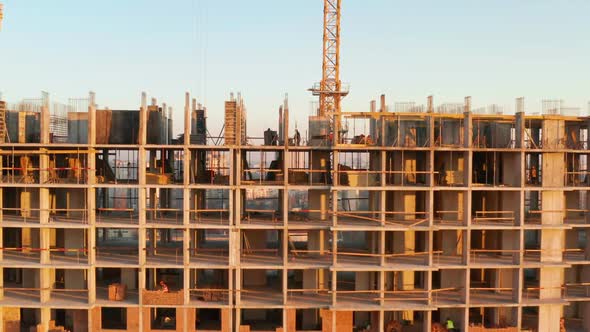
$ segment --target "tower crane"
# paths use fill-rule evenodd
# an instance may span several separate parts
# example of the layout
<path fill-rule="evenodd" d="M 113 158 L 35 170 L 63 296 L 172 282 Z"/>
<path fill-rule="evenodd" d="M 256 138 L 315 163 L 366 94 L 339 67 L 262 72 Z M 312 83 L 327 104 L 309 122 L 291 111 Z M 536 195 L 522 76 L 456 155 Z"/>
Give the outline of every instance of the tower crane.
<path fill-rule="evenodd" d="M 329 118 L 330 130 L 333 135 L 333 142 L 339 142 L 341 107 L 341 101 L 348 93 L 348 89 L 344 89 L 340 77 L 340 60 L 341 4 L 342 0 L 324 0 L 323 52 L 322 79 L 320 83 L 316 83 L 311 90 L 314 96 L 319 96 L 319 109 L 318 116 Z"/>
<path fill-rule="evenodd" d="M 0 3 L 0 32 L 2 29 L 3 13 L 3 5 L 4 4 Z"/>
<path fill-rule="evenodd" d="M 6 127 L 6 104 L 2 99 L 1 92 L 0 94 L 0 143 L 4 143 L 5 141 L 5 137 L 8 137 Z M 2 30 L 3 10 L 3 5 L 4 4 L 0 3 L 0 31 Z"/>

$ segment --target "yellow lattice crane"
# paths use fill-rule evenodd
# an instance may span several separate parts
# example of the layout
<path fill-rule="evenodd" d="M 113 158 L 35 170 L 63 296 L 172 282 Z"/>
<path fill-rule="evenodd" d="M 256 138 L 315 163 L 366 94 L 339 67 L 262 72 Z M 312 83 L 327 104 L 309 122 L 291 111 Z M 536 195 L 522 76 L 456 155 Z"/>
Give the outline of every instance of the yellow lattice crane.
<path fill-rule="evenodd" d="M 7 137 L 6 122 L 6 104 L 5 102 L 1 100 L 1 93 L 0 96 L 0 143 L 4 143 L 5 141 L 5 137 Z M 3 12 L 3 5 L 4 4 L 0 3 L 0 31 L 2 30 Z"/>
<path fill-rule="evenodd" d="M 348 89 L 344 89 L 340 77 L 340 56 L 341 8 L 341 0 L 324 0 L 324 17 L 323 40 L 323 52 L 322 79 L 320 83 L 314 85 L 311 90 L 315 96 L 319 96 L 319 110 L 318 115 L 330 118 L 331 131 L 334 135 L 334 142 L 338 142 L 341 107 L 341 99 L 348 94 Z"/>
<path fill-rule="evenodd" d="M 4 4 L 0 3 L 0 32 L 2 29 L 3 13 L 3 5 Z"/>

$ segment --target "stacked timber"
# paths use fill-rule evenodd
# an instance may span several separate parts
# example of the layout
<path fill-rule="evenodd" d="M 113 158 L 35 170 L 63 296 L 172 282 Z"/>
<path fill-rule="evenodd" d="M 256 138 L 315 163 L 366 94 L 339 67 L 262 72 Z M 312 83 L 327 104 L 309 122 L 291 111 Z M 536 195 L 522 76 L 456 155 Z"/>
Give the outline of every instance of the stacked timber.
<path fill-rule="evenodd" d="M 127 286 L 124 284 L 115 283 L 108 286 L 108 299 L 111 301 L 121 301 L 125 300 L 126 296 Z"/>

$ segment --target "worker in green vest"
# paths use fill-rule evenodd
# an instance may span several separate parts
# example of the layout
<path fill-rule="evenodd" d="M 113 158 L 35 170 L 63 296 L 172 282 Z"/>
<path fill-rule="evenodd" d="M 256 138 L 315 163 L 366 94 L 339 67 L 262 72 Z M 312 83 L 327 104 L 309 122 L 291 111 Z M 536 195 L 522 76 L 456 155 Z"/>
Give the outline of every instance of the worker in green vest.
<path fill-rule="evenodd" d="M 449 318 L 447 318 L 446 323 L 446 328 L 449 332 L 453 332 L 455 331 L 454 322 Z"/>

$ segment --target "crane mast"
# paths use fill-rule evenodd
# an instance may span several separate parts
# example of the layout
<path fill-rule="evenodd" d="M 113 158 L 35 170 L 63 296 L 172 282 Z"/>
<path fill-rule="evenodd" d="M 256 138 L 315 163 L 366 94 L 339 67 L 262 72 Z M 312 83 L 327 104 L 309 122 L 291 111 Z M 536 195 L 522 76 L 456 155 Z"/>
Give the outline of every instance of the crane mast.
<path fill-rule="evenodd" d="M 343 91 L 340 79 L 340 60 L 341 4 L 341 0 L 324 0 L 324 14 L 323 47 L 322 80 L 311 89 L 314 95 L 319 96 L 319 110 L 318 115 L 324 117 L 328 117 L 330 121 L 331 131 L 334 135 L 334 142 L 338 141 L 337 137 L 339 130 L 341 107 L 341 99 L 348 94 L 348 91 Z"/>
<path fill-rule="evenodd" d="M 0 32 L 2 29 L 3 13 L 3 5 L 4 4 L 0 3 Z"/>
<path fill-rule="evenodd" d="M 320 115 L 329 115 L 340 110 L 340 96 L 339 94 L 341 83 L 339 79 L 340 73 L 339 63 L 340 59 L 340 34 L 341 0 L 324 0 L 324 20 L 323 43 L 323 51 L 322 80 L 320 84 Z"/>

